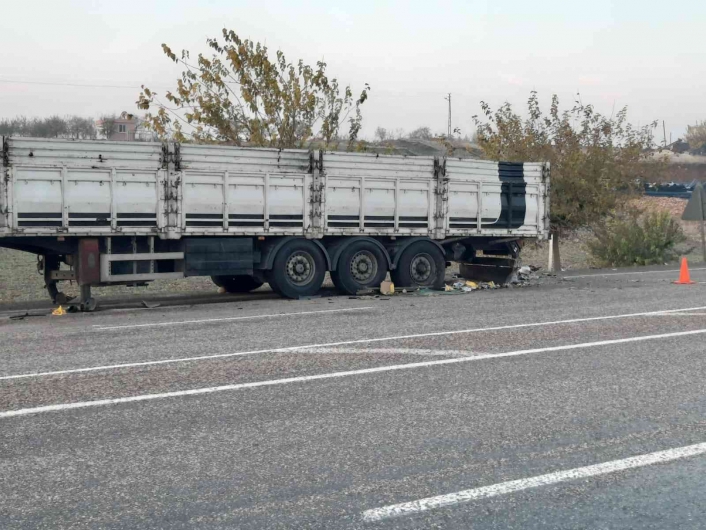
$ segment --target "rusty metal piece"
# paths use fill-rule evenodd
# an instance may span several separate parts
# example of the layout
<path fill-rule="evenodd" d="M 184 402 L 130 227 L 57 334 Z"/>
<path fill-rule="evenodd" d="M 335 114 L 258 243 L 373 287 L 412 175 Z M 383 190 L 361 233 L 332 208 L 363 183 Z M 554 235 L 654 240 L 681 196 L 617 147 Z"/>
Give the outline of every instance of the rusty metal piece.
<path fill-rule="evenodd" d="M 78 251 L 78 260 L 76 277 L 79 285 L 88 285 L 100 283 L 100 263 L 99 240 L 91 238 L 83 238 L 79 240 Z"/>
<path fill-rule="evenodd" d="M 517 260 L 510 258 L 477 257 L 470 263 L 459 263 L 459 275 L 466 279 L 484 282 L 488 282 L 492 281 L 501 285 L 507 283 L 513 275 L 517 266 Z"/>

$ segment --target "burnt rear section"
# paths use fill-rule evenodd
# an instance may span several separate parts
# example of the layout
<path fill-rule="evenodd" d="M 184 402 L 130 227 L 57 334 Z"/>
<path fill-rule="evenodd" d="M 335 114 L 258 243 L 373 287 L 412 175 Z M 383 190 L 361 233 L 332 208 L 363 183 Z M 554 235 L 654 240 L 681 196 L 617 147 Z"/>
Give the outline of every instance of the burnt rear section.
<path fill-rule="evenodd" d="M 493 226 L 512 229 L 521 227 L 524 223 L 526 211 L 526 184 L 524 176 L 524 164 L 513 162 L 498 162 L 499 179 L 501 183 L 501 211 L 499 219 L 495 222 Z"/>

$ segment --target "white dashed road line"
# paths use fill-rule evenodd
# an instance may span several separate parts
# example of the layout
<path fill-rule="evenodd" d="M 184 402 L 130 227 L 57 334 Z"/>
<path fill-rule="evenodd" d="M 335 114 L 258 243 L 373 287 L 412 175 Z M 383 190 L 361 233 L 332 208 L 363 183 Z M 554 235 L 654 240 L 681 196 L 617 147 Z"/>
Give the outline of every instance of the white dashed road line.
<path fill-rule="evenodd" d="M 280 379 L 227 385 L 170 392 L 82 402 L 59 404 L 0 412 L 0 419 L 21 416 L 31 415 L 45 412 L 62 411 L 85 408 L 153 400 L 215 393 L 220 392 L 305 382 L 411 369 L 499 358 L 511 357 L 530 354 L 586 348 L 694 335 L 706 334 L 706 329 L 696 330 L 601 341 L 523 350 L 494 354 L 483 354 L 470 357 L 455 358 L 387 366 Z"/>
<path fill-rule="evenodd" d="M 594 465 L 491 485 L 389 506 L 363 511 L 363 520 L 367 522 L 376 522 L 395 517 L 407 516 L 427 511 L 456 505 L 476 500 L 508 494 L 519 491 L 568 481 L 588 478 L 651 465 L 669 462 L 706 453 L 706 443 L 696 444 L 603 463 Z"/>
<path fill-rule="evenodd" d="M 278 348 L 273 348 L 221 354 L 175 358 L 98 366 L 51 371 L 0 376 L 0 381 L 5 380 L 51 376 L 107 370 L 132 368 L 157 365 L 218 359 L 268 353 L 283 353 L 316 348 L 344 346 L 396 340 L 403 340 L 439 336 L 526 328 L 607 320 L 648 316 L 690 311 L 705 310 L 706 306 L 615 315 L 579 318 L 563 320 L 507 325 L 463 330 L 435 332 L 376 338 L 361 339 Z"/>
<path fill-rule="evenodd" d="M 371 305 L 365 307 L 347 308 L 323 310 L 286 313 L 279 313 L 232 317 L 178 321 L 173 321 L 153 323 L 135 324 L 112 326 L 94 325 L 93 331 L 100 331 L 124 329 L 168 326 L 190 324 L 198 324 L 214 322 L 234 321 L 264 318 L 270 318 L 333 313 L 360 311 L 374 309 Z"/>

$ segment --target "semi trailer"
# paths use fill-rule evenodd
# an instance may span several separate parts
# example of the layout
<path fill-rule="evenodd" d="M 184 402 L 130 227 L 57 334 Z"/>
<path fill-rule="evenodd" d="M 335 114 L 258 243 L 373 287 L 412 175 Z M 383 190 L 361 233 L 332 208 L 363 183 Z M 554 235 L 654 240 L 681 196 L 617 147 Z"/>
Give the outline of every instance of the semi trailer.
<path fill-rule="evenodd" d="M 516 265 L 523 242 L 549 237 L 549 164 L 501 162 L 457 158 L 202 145 L 172 142 L 122 142 L 4 137 L 0 162 L 0 246 L 36 254 L 49 296 L 56 303 L 71 303 L 83 310 L 95 309 L 91 286 L 140 285 L 154 280 L 206 275 L 228 292 L 249 292 L 268 282 L 274 291 L 289 298 L 312 296 L 320 289 L 327 271 L 338 290 L 351 294 L 380 285 L 388 273 L 396 286 L 443 288 L 445 267 L 453 261 L 477 275 L 504 275 Z M 74 281 L 80 286 L 80 297 L 71 301 L 58 289 L 62 281 Z"/>

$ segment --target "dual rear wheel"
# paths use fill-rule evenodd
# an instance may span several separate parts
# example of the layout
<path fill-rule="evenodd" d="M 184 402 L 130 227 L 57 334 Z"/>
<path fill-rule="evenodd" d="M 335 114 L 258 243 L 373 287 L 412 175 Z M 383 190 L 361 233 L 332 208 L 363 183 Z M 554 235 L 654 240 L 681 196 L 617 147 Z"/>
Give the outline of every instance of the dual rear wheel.
<path fill-rule="evenodd" d="M 338 290 L 344 293 L 354 295 L 360 291 L 372 288 L 378 287 L 387 275 L 388 267 L 387 260 L 382 250 L 371 241 L 356 241 L 345 248 L 339 257 L 336 269 L 331 272 L 331 279 Z"/>
<path fill-rule="evenodd" d="M 312 241 L 304 239 L 293 239 L 278 250 L 270 270 L 265 271 L 264 278 L 249 276 L 217 276 L 212 278 L 215 283 L 229 292 L 242 293 L 251 291 L 261 286 L 265 279 L 274 291 L 287 298 L 297 298 L 311 296 L 318 292 L 323 282 L 327 268 L 326 259 L 320 247 Z M 378 287 L 387 276 L 388 262 L 383 250 L 372 241 L 360 240 L 350 244 L 341 252 L 331 277 L 334 284 L 339 291 L 352 295 L 364 290 Z M 417 241 L 404 250 L 397 261 L 397 267 L 390 273 L 394 285 L 401 288 L 443 288 L 445 265 L 444 255 L 436 245 L 429 241 Z"/>
<path fill-rule="evenodd" d="M 388 263 L 383 251 L 376 245 L 369 241 L 358 241 L 348 246 L 342 253 L 337 264 L 337 269 L 331 273 L 332 280 L 338 289 L 348 294 L 355 294 L 359 291 L 378 287 L 387 275 Z M 442 289 L 444 285 L 445 265 L 444 255 L 438 247 L 430 241 L 417 241 L 404 250 L 397 261 L 397 267 L 390 272 L 392 281 L 396 287 L 405 288 L 427 288 Z"/>

